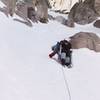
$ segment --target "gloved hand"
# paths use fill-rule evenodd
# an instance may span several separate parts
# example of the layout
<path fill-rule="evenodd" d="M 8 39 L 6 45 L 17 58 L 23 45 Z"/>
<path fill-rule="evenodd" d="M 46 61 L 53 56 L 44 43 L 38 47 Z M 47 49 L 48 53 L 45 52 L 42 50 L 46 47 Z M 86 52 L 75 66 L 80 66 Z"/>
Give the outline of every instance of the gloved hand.
<path fill-rule="evenodd" d="M 50 55 L 49 53 L 49 57 L 52 58 L 55 54 L 53 51 Z"/>

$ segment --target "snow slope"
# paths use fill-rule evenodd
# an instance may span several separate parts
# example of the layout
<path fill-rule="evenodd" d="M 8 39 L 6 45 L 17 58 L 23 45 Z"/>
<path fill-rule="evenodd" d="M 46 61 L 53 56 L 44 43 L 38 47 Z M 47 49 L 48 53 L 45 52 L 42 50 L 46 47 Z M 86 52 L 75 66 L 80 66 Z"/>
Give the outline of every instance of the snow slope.
<path fill-rule="evenodd" d="M 55 44 L 58 41 L 65 38 L 67 39 L 70 36 L 78 32 L 83 31 L 94 32 L 98 34 L 96 35 L 100 35 L 100 29 L 94 28 L 91 24 L 83 26 L 78 25 L 77 24 L 75 28 L 70 28 L 66 27 L 55 21 L 51 21 L 50 20 L 48 24 L 37 23 L 39 24 L 33 24 L 33 27 L 29 27 L 21 23 L 14 21 L 12 17 L 7 18 L 1 11 L 0 14 L 0 100 L 69 100 L 69 97 L 64 78 L 62 70 L 62 66 L 48 57 L 48 55 L 51 51 L 51 46 Z M 100 81 L 99 77 L 100 73 L 100 53 L 96 53 L 87 49 L 81 49 L 77 50 L 73 50 L 73 68 L 70 69 L 66 68 L 63 69 L 66 76 L 65 77 L 68 83 L 71 95 L 71 100 L 100 100 Z M 17 17 L 16 15 L 13 17 Z"/>

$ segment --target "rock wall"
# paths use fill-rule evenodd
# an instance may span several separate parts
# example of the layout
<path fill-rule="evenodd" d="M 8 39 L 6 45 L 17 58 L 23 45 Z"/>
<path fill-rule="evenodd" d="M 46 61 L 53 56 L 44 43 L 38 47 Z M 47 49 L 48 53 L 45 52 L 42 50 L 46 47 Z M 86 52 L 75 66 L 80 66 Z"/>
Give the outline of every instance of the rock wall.
<path fill-rule="evenodd" d="M 53 10 L 60 10 L 61 11 L 66 10 L 66 12 L 69 12 L 72 7 L 75 3 L 79 1 L 80 0 L 49 0 L 51 6 Z M 83 1 L 85 0 L 81 0 Z"/>
<path fill-rule="evenodd" d="M 95 8 L 98 14 L 100 15 L 100 0 L 95 0 Z"/>

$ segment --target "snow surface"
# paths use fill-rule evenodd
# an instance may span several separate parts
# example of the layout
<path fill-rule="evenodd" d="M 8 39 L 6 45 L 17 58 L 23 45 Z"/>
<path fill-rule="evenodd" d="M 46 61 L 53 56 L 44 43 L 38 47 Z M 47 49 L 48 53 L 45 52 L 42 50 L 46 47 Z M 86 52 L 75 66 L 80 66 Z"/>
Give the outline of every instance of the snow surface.
<path fill-rule="evenodd" d="M 12 17 L 7 18 L 1 11 L 0 14 L 0 100 L 69 100 L 69 97 L 67 89 L 65 84 L 64 77 L 62 71 L 62 66 L 48 57 L 48 55 L 51 51 L 51 46 L 55 44 L 56 42 L 61 40 L 63 39 L 67 39 L 74 34 L 81 31 L 88 32 L 93 32 L 100 36 L 100 29 L 96 28 L 94 28 L 92 24 L 81 26 L 76 24 L 76 28 L 70 28 L 60 24 L 60 23 L 55 21 L 51 21 L 50 20 L 48 24 L 37 23 L 33 23 L 33 27 L 29 27 L 21 23 L 14 21 Z M 88 49 L 84 48 L 84 49 L 73 50 L 73 68 L 70 69 L 66 68 L 63 69 L 66 76 L 66 80 L 67 80 L 70 91 L 71 96 L 71 100 L 100 100 L 100 77 L 99 79 L 100 71 L 100 53 L 97 53 Z M 17 17 L 16 15 L 13 17 Z"/>

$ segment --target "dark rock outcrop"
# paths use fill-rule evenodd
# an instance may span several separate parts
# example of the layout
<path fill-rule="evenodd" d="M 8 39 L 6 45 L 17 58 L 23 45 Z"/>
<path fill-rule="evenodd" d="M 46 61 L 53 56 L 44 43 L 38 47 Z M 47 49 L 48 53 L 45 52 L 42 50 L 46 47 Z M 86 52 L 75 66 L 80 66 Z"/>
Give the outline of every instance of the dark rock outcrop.
<path fill-rule="evenodd" d="M 70 27 L 74 27 L 74 22 L 76 22 L 78 24 L 83 25 L 88 24 L 94 21 L 95 19 L 96 21 L 97 15 L 97 14 L 95 10 L 94 3 L 95 5 L 94 1 L 95 3 L 95 0 L 85 0 L 84 2 L 80 2 L 75 4 L 72 8 L 68 16 L 68 20 L 66 21 L 66 25 Z"/>
<path fill-rule="evenodd" d="M 98 28 L 100 28 L 100 20 L 96 20 L 94 24 L 93 25 Z"/>

